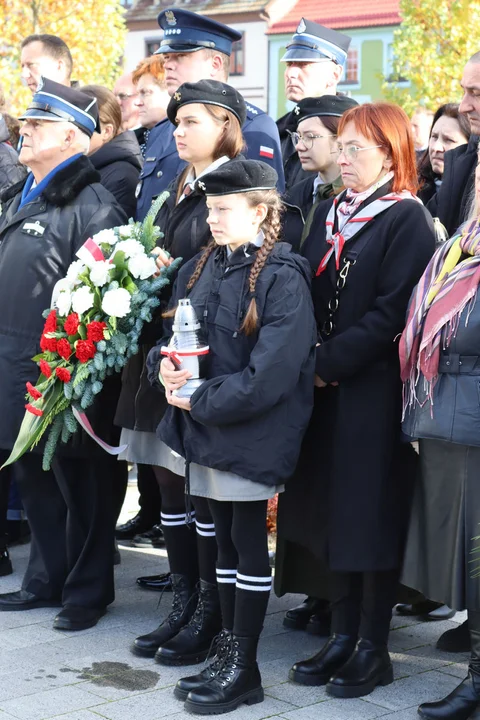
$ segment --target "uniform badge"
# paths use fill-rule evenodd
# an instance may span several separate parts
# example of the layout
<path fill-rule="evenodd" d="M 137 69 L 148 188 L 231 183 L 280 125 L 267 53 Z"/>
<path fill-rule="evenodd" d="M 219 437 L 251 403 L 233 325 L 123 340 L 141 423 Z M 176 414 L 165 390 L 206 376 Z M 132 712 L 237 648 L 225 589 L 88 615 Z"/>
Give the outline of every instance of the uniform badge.
<path fill-rule="evenodd" d="M 177 102 L 181 100 L 181 93 L 177 91 L 176 93 L 175 91 L 174 97 L 173 95 L 175 101 L 177 101 Z"/>
<path fill-rule="evenodd" d="M 47 225 L 37 220 L 34 222 L 28 221 L 24 223 L 21 229 L 24 233 L 38 237 L 42 237 L 44 233 Z"/>
<path fill-rule="evenodd" d="M 305 33 L 306 29 L 306 25 L 304 19 L 302 18 L 296 30 L 297 35 L 298 34 L 302 34 Z"/>
<path fill-rule="evenodd" d="M 206 186 L 204 182 L 199 180 L 197 183 L 197 185 L 201 190 L 205 192 L 206 190 Z"/>
<path fill-rule="evenodd" d="M 294 114 L 299 115 L 300 113 L 300 109 L 299 105 L 296 105 L 293 110 Z"/>
<path fill-rule="evenodd" d="M 171 26 L 175 26 L 177 23 L 177 21 L 173 11 L 171 10 L 166 10 L 165 13 L 165 18 L 167 22 L 167 24 Z"/>

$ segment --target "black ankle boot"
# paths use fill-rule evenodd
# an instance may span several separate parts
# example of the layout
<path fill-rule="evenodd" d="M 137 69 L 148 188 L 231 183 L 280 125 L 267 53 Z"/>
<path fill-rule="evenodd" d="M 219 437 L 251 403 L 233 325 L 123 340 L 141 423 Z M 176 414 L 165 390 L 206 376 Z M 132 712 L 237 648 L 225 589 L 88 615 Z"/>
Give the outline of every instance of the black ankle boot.
<path fill-rule="evenodd" d="M 264 701 L 264 695 L 260 674 L 256 658 L 258 642 L 258 637 L 242 637 L 231 635 L 229 646 L 221 668 L 214 677 L 198 688 L 189 692 L 185 704 L 185 709 L 190 712 L 204 715 L 217 714 L 233 711 L 243 703 L 250 705 Z"/>
<path fill-rule="evenodd" d="M 466 720 L 472 717 L 475 712 L 480 706 L 480 678 L 470 667 L 468 675 L 457 688 L 445 698 L 437 702 L 425 703 L 419 706 L 418 712 L 421 717 L 430 720 Z"/>
<path fill-rule="evenodd" d="M 470 652 L 470 637 L 467 620 L 457 627 L 444 632 L 439 638 L 436 644 L 436 648 L 445 652 L 458 653 Z"/>
<path fill-rule="evenodd" d="M 195 608 L 195 604 L 193 596 L 195 591 L 186 576 L 175 574 L 171 574 L 171 580 L 173 597 L 172 598 L 172 608 L 170 613 L 157 629 L 150 633 L 136 638 L 131 649 L 134 654 L 146 657 L 154 657 L 159 647 L 177 634 L 189 621 Z"/>
<path fill-rule="evenodd" d="M 189 692 L 197 689 L 216 676 L 223 666 L 226 658 L 228 654 L 233 632 L 223 629 L 219 635 L 216 642 L 216 653 L 212 662 L 199 673 L 193 676 L 182 678 L 178 681 L 175 687 L 174 692 L 175 697 L 181 700 L 185 700 Z"/>
<path fill-rule="evenodd" d="M 9 555 L 8 549 L 5 547 L 0 549 L 0 577 L 9 575 L 13 573 L 12 564 Z"/>
<path fill-rule="evenodd" d="M 355 698 L 370 694 L 377 685 L 387 685 L 393 682 L 393 670 L 389 654 L 386 645 L 379 646 L 366 639 L 359 639 L 355 649 L 348 661 L 338 670 L 327 684 L 326 691 L 331 695 L 342 698 Z"/>
<path fill-rule="evenodd" d="M 325 685 L 336 671 L 346 663 L 355 648 L 356 638 L 349 636 L 334 633 L 316 655 L 307 660 L 295 663 L 289 673 L 289 679 L 299 684 L 315 686 Z"/>
<path fill-rule="evenodd" d="M 187 625 L 181 628 L 177 634 L 159 647 L 155 655 L 155 660 L 161 664 L 168 665 L 185 665 L 196 664 L 205 660 L 212 648 L 212 644 L 221 630 L 221 613 L 217 586 L 200 579 L 197 605 L 195 611 Z"/>

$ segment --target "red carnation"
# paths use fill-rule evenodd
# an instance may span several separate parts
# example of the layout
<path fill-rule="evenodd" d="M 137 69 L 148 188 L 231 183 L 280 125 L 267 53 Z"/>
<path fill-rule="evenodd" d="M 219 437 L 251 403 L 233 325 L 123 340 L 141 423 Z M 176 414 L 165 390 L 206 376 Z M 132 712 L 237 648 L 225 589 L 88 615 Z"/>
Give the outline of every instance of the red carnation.
<path fill-rule="evenodd" d="M 39 417 L 43 415 L 43 411 L 40 409 L 35 407 L 29 403 L 24 406 L 26 410 L 34 415 L 39 416 Z"/>
<path fill-rule="evenodd" d="M 87 339 L 93 342 L 98 342 L 104 339 L 104 331 L 107 327 L 106 323 L 102 322 L 93 321 L 87 325 Z"/>
<path fill-rule="evenodd" d="M 70 382 L 71 378 L 71 374 L 69 370 L 65 368 L 59 367 L 57 367 L 55 371 L 57 377 L 61 382 L 66 383 Z"/>
<path fill-rule="evenodd" d="M 68 360 L 71 355 L 73 351 L 70 344 L 66 338 L 61 338 L 57 343 L 57 351 L 59 355 L 63 358 Z"/>
<path fill-rule="evenodd" d="M 45 361 L 41 359 L 39 365 L 41 373 L 47 378 L 47 379 L 51 377 L 52 371 L 49 364 Z"/>
<path fill-rule="evenodd" d="M 57 329 L 57 319 L 56 310 L 51 310 L 46 320 L 43 331 L 45 334 L 51 332 L 55 332 Z"/>
<path fill-rule="evenodd" d="M 94 357 L 96 352 L 95 346 L 91 340 L 79 340 L 76 345 L 76 349 L 75 354 L 78 359 L 81 363 L 85 363 Z"/>
<path fill-rule="evenodd" d="M 57 350 L 57 340 L 54 338 L 48 338 L 44 335 L 42 335 L 40 341 L 40 347 L 43 352 L 50 352 L 55 353 Z"/>
<path fill-rule="evenodd" d="M 70 313 L 66 319 L 64 325 L 64 329 L 67 334 L 71 336 L 77 334 L 79 323 L 79 317 L 77 313 Z"/>
<path fill-rule="evenodd" d="M 26 385 L 27 391 L 31 397 L 35 400 L 39 399 L 42 397 L 42 393 L 29 382 L 27 382 Z"/>

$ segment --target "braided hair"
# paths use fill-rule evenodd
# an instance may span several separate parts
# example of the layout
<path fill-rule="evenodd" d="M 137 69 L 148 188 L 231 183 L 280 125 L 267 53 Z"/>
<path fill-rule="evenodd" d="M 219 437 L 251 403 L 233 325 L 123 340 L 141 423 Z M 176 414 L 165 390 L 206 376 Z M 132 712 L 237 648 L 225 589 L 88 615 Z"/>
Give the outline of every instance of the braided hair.
<path fill-rule="evenodd" d="M 279 238 L 281 229 L 281 202 L 277 191 L 273 189 L 265 191 L 254 191 L 246 193 L 247 200 L 251 208 L 263 202 L 267 207 L 267 214 L 260 227 L 264 234 L 264 242 L 257 252 L 249 276 L 249 293 L 251 297 L 249 305 L 241 329 L 246 335 L 250 335 L 256 331 L 258 324 L 258 312 L 255 297 L 255 290 L 258 277 L 276 243 Z"/>
<path fill-rule="evenodd" d="M 256 331 L 258 324 L 258 312 L 255 297 L 256 284 L 260 273 L 264 266 L 280 235 L 281 227 L 281 210 L 282 206 L 279 195 L 275 189 L 269 190 L 259 190 L 244 193 L 250 208 L 264 203 L 267 207 L 267 214 L 260 227 L 264 234 L 264 242 L 257 252 L 250 271 L 248 283 L 250 300 L 244 320 L 240 329 L 247 335 L 251 335 Z M 191 290 L 199 278 L 212 252 L 219 246 L 212 238 L 205 248 L 198 261 L 186 287 L 187 293 Z M 176 307 L 164 313 L 162 317 L 175 317 Z"/>

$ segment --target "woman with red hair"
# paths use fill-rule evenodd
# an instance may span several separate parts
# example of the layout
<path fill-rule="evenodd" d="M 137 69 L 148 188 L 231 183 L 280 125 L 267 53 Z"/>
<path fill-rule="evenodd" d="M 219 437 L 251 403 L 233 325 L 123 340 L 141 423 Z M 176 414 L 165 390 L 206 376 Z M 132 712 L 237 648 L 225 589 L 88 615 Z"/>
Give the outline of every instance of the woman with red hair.
<path fill-rule="evenodd" d="M 338 129 L 337 159 L 346 191 L 319 204 L 302 250 L 313 270 L 312 292 L 318 331 L 315 384 L 315 406 L 294 480 L 279 500 L 278 532 L 283 546 L 280 592 L 300 590 L 316 597 L 329 597 L 332 609 L 331 636 L 315 657 L 294 664 L 289 678 L 304 685 L 326 685 L 328 694 L 344 698 L 360 697 L 394 680 L 387 644 L 392 608 L 395 602 L 416 459 L 415 451 L 401 434 L 402 397 L 397 340 L 403 328 L 410 295 L 434 251 L 434 232 L 431 217 L 416 197 L 417 177 L 413 140 L 408 118 L 401 108 L 383 102 L 355 107 L 343 114 Z M 305 567 L 305 575 L 317 580 L 316 585 L 299 587 L 298 568 Z M 294 582 L 287 588 L 289 568 Z"/>

